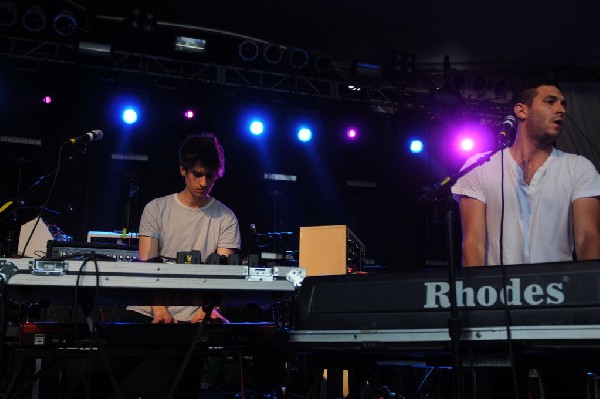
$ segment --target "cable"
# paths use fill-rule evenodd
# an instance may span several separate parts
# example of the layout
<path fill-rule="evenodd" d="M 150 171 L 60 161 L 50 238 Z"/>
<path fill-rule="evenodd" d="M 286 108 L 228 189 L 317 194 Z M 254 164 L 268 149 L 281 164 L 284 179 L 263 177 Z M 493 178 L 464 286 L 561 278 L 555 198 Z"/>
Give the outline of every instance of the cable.
<path fill-rule="evenodd" d="M 509 360 L 512 376 L 513 393 L 515 399 L 519 399 L 516 373 L 512 341 L 511 328 L 511 319 L 508 301 L 507 291 L 508 284 L 505 266 L 503 260 L 504 217 L 505 213 L 505 195 L 504 184 L 505 180 L 504 169 L 504 148 L 501 152 L 501 210 L 500 233 L 499 252 L 500 250 L 500 266 L 502 277 L 502 297 L 504 305 L 505 325 L 507 337 L 507 342 L 509 354 Z"/>
<path fill-rule="evenodd" d="M 95 344 L 99 348 L 98 352 L 105 368 L 115 396 L 120 399 L 122 396 L 112 369 L 107 357 L 101 340 L 97 336 L 97 330 L 92 315 L 97 306 L 98 300 L 98 295 L 100 283 L 100 274 L 95 252 L 91 250 L 90 256 L 83 261 L 79 269 L 75 285 L 74 306 L 72 317 L 74 323 L 76 338 L 75 342 L 79 342 L 78 331 L 78 324 L 76 323 L 75 312 L 78 301 L 78 290 L 82 273 L 85 266 L 90 259 L 94 263 L 95 269 L 95 284 L 94 295 L 90 309 L 83 309 L 84 304 L 82 304 L 82 309 L 85 319 L 85 323 L 90 333 L 89 358 L 88 380 L 83 384 L 87 395 L 89 398 L 89 388 L 91 384 L 91 379 L 92 369 L 91 365 L 92 359 L 92 349 Z"/>
<path fill-rule="evenodd" d="M 423 378 L 421 382 L 412 396 L 411 394 L 411 399 L 412 399 L 416 398 L 419 393 L 427 381 L 434 369 L 434 367 L 431 367 L 427 373 Z"/>
<path fill-rule="evenodd" d="M 32 231 L 31 231 L 22 251 L 21 256 L 25 256 L 26 250 L 41 219 L 44 211 L 45 210 L 54 190 L 56 184 L 60 169 L 63 147 L 69 142 L 62 142 L 59 148 L 58 159 L 53 180 L 49 191 L 44 203 L 41 207 Z"/>
<path fill-rule="evenodd" d="M 166 398 L 169 399 L 173 398 L 175 394 L 184 372 L 191 358 L 200 339 L 203 335 L 206 326 L 210 319 L 210 316 L 215 306 L 212 302 L 210 302 L 203 306 L 205 312 L 205 316 L 202 320 L 198 325 L 195 334 L 175 377 L 167 394 Z"/>
<path fill-rule="evenodd" d="M 238 361 L 240 373 L 240 383 L 241 391 L 240 389 L 241 397 L 243 399 L 247 398 L 246 397 L 245 393 L 244 380 L 243 364 L 242 357 L 241 348 L 238 346 Z"/>

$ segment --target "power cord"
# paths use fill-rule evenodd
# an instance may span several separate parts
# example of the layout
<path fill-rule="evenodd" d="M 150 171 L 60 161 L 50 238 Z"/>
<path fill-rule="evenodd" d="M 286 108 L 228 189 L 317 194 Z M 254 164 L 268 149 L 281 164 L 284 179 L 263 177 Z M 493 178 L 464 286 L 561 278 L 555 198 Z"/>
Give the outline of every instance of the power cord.
<path fill-rule="evenodd" d="M 499 250 L 500 252 L 500 265 L 502 277 L 502 299 L 504 304 L 505 326 L 507 337 L 507 343 L 509 355 L 509 360 L 512 376 L 513 393 L 515 399 L 519 399 L 518 391 L 516 370 L 515 366 L 514 355 L 512 340 L 511 327 L 512 323 L 508 301 L 507 291 L 508 283 L 506 269 L 503 260 L 503 247 L 504 227 L 505 205 L 505 195 L 504 184 L 505 180 L 504 167 L 504 149 L 501 152 L 501 211 L 500 234 Z"/>
<path fill-rule="evenodd" d="M 23 248 L 22 253 L 19 255 L 24 256 L 27 248 L 40 221 L 54 190 L 60 170 L 62 154 L 64 146 L 68 142 L 63 142 L 59 148 L 57 165 L 55 171 L 53 180 L 49 191 L 44 203 L 40 208 L 40 211 L 36 219 L 36 221 Z"/>

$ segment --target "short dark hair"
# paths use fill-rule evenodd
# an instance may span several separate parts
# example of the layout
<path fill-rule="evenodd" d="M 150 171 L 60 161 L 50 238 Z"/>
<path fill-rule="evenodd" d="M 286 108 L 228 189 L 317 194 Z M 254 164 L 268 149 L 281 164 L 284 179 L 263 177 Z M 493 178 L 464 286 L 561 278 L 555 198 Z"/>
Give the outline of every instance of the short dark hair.
<path fill-rule="evenodd" d="M 179 148 L 179 165 L 187 171 L 197 163 L 202 163 L 206 169 L 217 171 L 217 177 L 222 177 L 224 173 L 225 165 L 224 151 L 217 138 L 214 133 L 195 133 L 186 137 Z"/>
<path fill-rule="evenodd" d="M 511 109 L 518 103 L 522 103 L 528 106 L 532 106 L 533 99 L 537 93 L 537 89 L 541 86 L 552 86 L 560 88 L 557 82 L 552 80 L 546 79 L 539 79 L 526 82 L 516 89 L 512 97 L 511 105 Z"/>

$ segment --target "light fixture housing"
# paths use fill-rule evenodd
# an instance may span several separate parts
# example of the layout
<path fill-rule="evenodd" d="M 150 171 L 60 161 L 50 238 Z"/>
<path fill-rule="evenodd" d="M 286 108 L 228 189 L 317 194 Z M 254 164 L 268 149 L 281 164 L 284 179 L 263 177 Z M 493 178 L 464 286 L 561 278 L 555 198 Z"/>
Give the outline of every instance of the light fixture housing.
<path fill-rule="evenodd" d="M 174 47 L 176 51 L 199 54 L 204 54 L 206 51 L 206 45 L 207 43 L 205 39 L 189 37 L 181 36 L 176 36 L 175 44 Z"/>
<path fill-rule="evenodd" d="M 22 16 L 21 20 L 23 28 L 29 32 L 36 33 L 42 32 L 46 27 L 46 17 L 45 12 L 40 6 L 34 5 L 26 9 Z"/>
<path fill-rule="evenodd" d="M 15 2 L 9 1 L 5 1 L 0 4 L 0 28 L 12 28 L 16 23 L 18 19 L 18 8 Z"/>
<path fill-rule="evenodd" d="M 87 41 L 80 41 L 78 45 L 78 51 L 85 54 L 97 56 L 109 56 L 111 53 L 111 46 L 107 44 Z"/>
<path fill-rule="evenodd" d="M 56 34 L 63 37 L 68 37 L 74 35 L 78 30 L 78 23 L 76 17 L 72 11 L 68 10 L 60 10 L 57 14 L 53 19 L 53 29 Z"/>

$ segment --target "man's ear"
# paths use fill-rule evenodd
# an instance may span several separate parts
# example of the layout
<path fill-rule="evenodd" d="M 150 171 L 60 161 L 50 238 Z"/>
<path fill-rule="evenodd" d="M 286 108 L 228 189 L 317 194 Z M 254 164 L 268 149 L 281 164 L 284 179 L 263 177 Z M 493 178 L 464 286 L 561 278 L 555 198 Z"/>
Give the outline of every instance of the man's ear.
<path fill-rule="evenodd" d="M 185 177 L 186 173 L 186 169 L 182 166 L 180 166 L 180 172 L 181 176 Z"/>
<path fill-rule="evenodd" d="M 524 120 L 526 118 L 528 111 L 528 106 L 522 103 L 516 103 L 513 108 L 514 113 L 520 120 Z"/>

